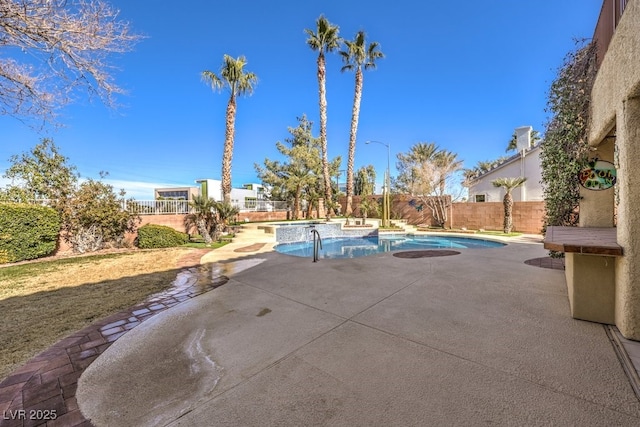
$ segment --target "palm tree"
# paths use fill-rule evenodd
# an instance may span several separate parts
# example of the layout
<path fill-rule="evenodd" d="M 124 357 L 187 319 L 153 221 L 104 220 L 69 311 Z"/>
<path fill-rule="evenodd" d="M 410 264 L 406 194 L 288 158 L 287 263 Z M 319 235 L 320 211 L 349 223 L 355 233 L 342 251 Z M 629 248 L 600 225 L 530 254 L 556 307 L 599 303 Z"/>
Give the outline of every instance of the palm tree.
<path fill-rule="evenodd" d="M 437 177 L 437 183 L 440 196 L 444 194 L 446 186 L 446 179 L 462 168 L 463 161 L 459 160 L 456 153 L 451 152 L 447 150 L 441 150 L 434 155 L 434 162 L 438 176 Z"/>
<path fill-rule="evenodd" d="M 320 137 L 322 157 L 323 180 L 324 186 L 324 195 L 327 202 L 331 202 L 331 178 L 329 170 L 329 165 L 327 153 L 327 121 L 326 80 L 326 71 L 325 52 L 331 52 L 339 47 L 341 40 L 339 36 L 339 27 L 331 24 L 322 14 L 316 21 L 316 32 L 310 29 L 305 29 L 305 33 L 309 36 L 307 43 L 313 51 L 318 51 L 317 66 L 317 76 L 319 88 L 320 130 Z"/>
<path fill-rule="evenodd" d="M 359 31 L 353 41 L 345 41 L 346 50 L 339 52 L 345 64 L 341 69 L 342 72 L 355 70 L 355 91 L 352 112 L 349 146 L 347 172 L 347 188 L 346 186 L 347 197 L 345 215 L 351 215 L 352 209 L 354 170 L 354 162 L 357 130 L 358 124 L 363 86 L 363 70 L 375 69 L 376 65 L 375 63 L 376 59 L 384 58 L 384 54 L 379 49 L 379 43 L 373 42 L 367 46 L 365 40 L 365 31 Z"/>
<path fill-rule="evenodd" d="M 504 218 L 503 232 L 507 234 L 511 232 L 513 225 L 512 213 L 513 205 L 513 199 L 511 193 L 512 190 L 522 185 L 527 179 L 526 177 L 519 177 L 515 178 L 499 178 L 492 181 L 492 184 L 496 187 L 505 187 L 506 193 L 503 199 L 505 217 Z"/>
<path fill-rule="evenodd" d="M 215 232 L 217 226 L 214 214 L 216 203 L 214 199 L 199 195 L 196 195 L 189 204 L 194 212 L 185 217 L 185 226 L 188 231 L 193 226 L 197 227 L 198 232 L 204 240 L 206 245 L 210 245 L 212 241 L 211 233 Z"/>
<path fill-rule="evenodd" d="M 225 139 L 223 153 L 221 177 L 221 183 L 224 202 L 230 202 L 231 184 L 231 168 L 234 140 L 236 109 L 236 96 L 251 95 L 257 82 L 257 77 L 254 73 L 243 70 L 247 62 L 244 56 L 240 56 L 235 58 L 225 54 L 223 58 L 223 63 L 221 67 L 219 76 L 212 71 L 206 70 L 202 72 L 202 77 L 204 81 L 210 84 L 213 90 L 220 90 L 226 87 L 229 89 L 230 97 L 227 105 L 226 114 Z"/>
<path fill-rule="evenodd" d="M 221 225 L 223 229 L 222 231 L 228 233 L 229 229 L 229 224 L 233 218 L 239 214 L 240 210 L 235 206 L 230 203 L 224 202 L 214 202 L 214 208 L 216 212 L 217 216 L 217 223 Z"/>
<path fill-rule="evenodd" d="M 507 152 L 515 150 L 517 150 L 517 133 L 514 131 L 511 138 L 505 151 Z M 535 130 L 531 130 L 531 147 L 535 146 L 540 140 L 539 132 Z"/>

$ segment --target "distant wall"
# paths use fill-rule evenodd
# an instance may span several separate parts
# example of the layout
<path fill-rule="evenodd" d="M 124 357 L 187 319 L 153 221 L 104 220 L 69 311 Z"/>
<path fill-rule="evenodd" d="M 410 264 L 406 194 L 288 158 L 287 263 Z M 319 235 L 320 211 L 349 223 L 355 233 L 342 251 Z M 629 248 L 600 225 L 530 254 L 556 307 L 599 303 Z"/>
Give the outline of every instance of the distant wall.
<path fill-rule="evenodd" d="M 148 224 L 162 225 L 170 227 L 181 232 L 185 232 L 184 222 L 185 214 L 163 214 L 161 215 L 141 215 L 141 221 L 138 227 Z M 251 212 L 241 213 L 239 216 L 240 221 L 247 219 L 251 222 L 256 221 L 278 221 L 287 219 L 287 212 L 276 211 L 278 212 Z M 69 244 L 65 242 L 61 235 L 58 241 L 58 247 L 55 252 L 55 254 L 70 252 L 72 248 Z M 133 233 L 127 233 L 125 237 L 126 241 L 132 244 L 137 236 L 137 231 Z M 188 231 L 193 235 L 198 232 L 194 229 Z"/>
<path fill-rule="evenodd" d="M 452 204 L 449 209 L 447 227 L 458 228 L 464 227 L 471 230 L 483 229 L 488 230 L 499 230 L 503 229 L 504 211 L 503 202 L 494 202 L 474 203 L 463 202 Z M 532 201 L 530 202 L 514 202 L 513 213 L 514 231 L 535 234 L 540 234 L 544 223 L 545 208 L 543 201 Z M 401 218 L 414 225 L 433 225 L 433 219 L 430 211 L 427 206 L 420 207 L 421 203 L 415 197 L 400 195 L 393 195 L 391 201 L 392 209 L 392 218 Z M 353 199 L 355 216 L 360 218 L 361 214 L 358 208 L 361 197 L 355 195 Z M 346 198 L 342 197 L 340 201 L 344 212 Z M 382 195 L 374 195 L 375 200 L 382 200 Z M 379 215 L 368 215 L 373 218 Z"/>
<path fill-rule="evenodd" d="M 469 229 L 475 229 L 500 230 L 503 228 L 504 212 L 504 206 L 502 202 L 487 202 L 483 203 L 453 203 L 453 212 L 451 220 L 455 228 L 465 227 Z M 535 234 L 541 234 L 544 223 L 545 207 L 543 201 L 537 201 L 533 202 L 514 202 L 512 217 L 513 216 L 514 231 Z"/>

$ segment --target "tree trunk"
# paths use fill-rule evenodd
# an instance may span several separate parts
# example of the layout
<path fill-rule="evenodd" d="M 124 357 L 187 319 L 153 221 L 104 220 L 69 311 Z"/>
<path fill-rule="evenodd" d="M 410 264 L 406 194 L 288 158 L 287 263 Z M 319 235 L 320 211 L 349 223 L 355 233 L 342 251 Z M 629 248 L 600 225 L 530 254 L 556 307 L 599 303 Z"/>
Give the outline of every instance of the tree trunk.
<path fill-rule="evenodd" d="M 232 94 L 227 105 L 226 116 L 225 139 L 224 145 L 221 178 L 221 183 L 223 200 L 226 204 L 231 202 L 230 196 L 232 186 L 231 181 L 231 167 L 234 142 L 234 130 L 236 111 L 236 99 L 235 94 Z"/>
<path fill-rule="evenodd" d="M 503 231 L 506 235 L 511 232 L 513 225 L 512 214 L 513 204 L 513 200 L 510 192 L 508 190 L 503 199 L 504 209 L 504 217 Z"/>
<path fill-rule="evenodd" d="M 331 178 L 329 174 L 329 168 L 327 150 L 327 118 L 326 83 L 326 70 L 324 53 L 321 52 L 318 57 L 317 64 L 318 66 L 317 75 L 319 87 L 319 98 L 320 120 L 320 135 L 322 158 L 322 164 L 324 183 L 324 193 L 326 201 L 331 201 Z"/>
<path fill-rule="evenodd" d="M 349 147 L 347 171 L 347 180 L 346 189 L 347 197 L 345 213 L 347 217 L 352 214 L 353 210 L 352 208 L 353 188 L 354 160 L 355 156 L 356 140 L 362 91 L 363 85 L 363 74 L 361 68 L 358 67 L 355 74 L 355 91 L 352 112 Z"/>
<path fill-rule="evenodd" d="M 205 220 L 201 218 L 196 221 L 196 225 L 199 233 L 204 240 L 207 245 L 211 244 L 212 243 L 212 239 L 209 232 L 208 231 L 206 225 Z"/>
<path fill-rule="evenodd" d="M 298 213 L 300 209 L 300 200 L 302 189 L 301 185 L 297 185 L 294 198 L 294 211 L 292 217 L 293 221 L 298 219 Z"/>

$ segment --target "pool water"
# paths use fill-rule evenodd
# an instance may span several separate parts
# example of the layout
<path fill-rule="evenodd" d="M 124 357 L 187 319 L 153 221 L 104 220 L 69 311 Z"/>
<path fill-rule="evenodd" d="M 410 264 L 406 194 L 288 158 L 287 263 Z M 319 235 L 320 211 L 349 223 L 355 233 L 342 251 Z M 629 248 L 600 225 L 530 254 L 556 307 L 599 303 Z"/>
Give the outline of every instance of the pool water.
<path fill-rule="evenodd" d="M 503 243 L 487 240 L 472 238 L 452 236 L 403 236 L 366 237 L 360 238 L 334 238 L 322 239 L 322 247 L 319 251 L 319 258 L 331 259 L 340 258 L 353 258 L 367 256 L 379 253 L 394 251 L 453 248 L 468 248 L 472 249 L 489 248 L 495 248 L 505 246 Z M 313 239 L 308 240 L 300 242 L 278 244 L 275 248 L 278 253 L 302 257 L 313 257 Z"/>

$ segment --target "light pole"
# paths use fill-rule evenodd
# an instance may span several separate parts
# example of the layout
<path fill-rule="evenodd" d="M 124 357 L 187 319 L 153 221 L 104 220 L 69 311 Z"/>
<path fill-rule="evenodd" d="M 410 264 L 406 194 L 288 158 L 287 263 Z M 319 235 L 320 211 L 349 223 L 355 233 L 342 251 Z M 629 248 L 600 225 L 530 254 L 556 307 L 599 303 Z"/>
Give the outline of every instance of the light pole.
<path fill-rule="evenodd" d="M 387 147 L 387 168 L 383 193 L 383 218 L 382 225 L 386 227 L 390 226 L 390 166 L 390 144 L 379 141 L 372 140 L 368 140 L 364 143 L 368 144 L 373 143 L 377 143 L 383 145 Z"/>

